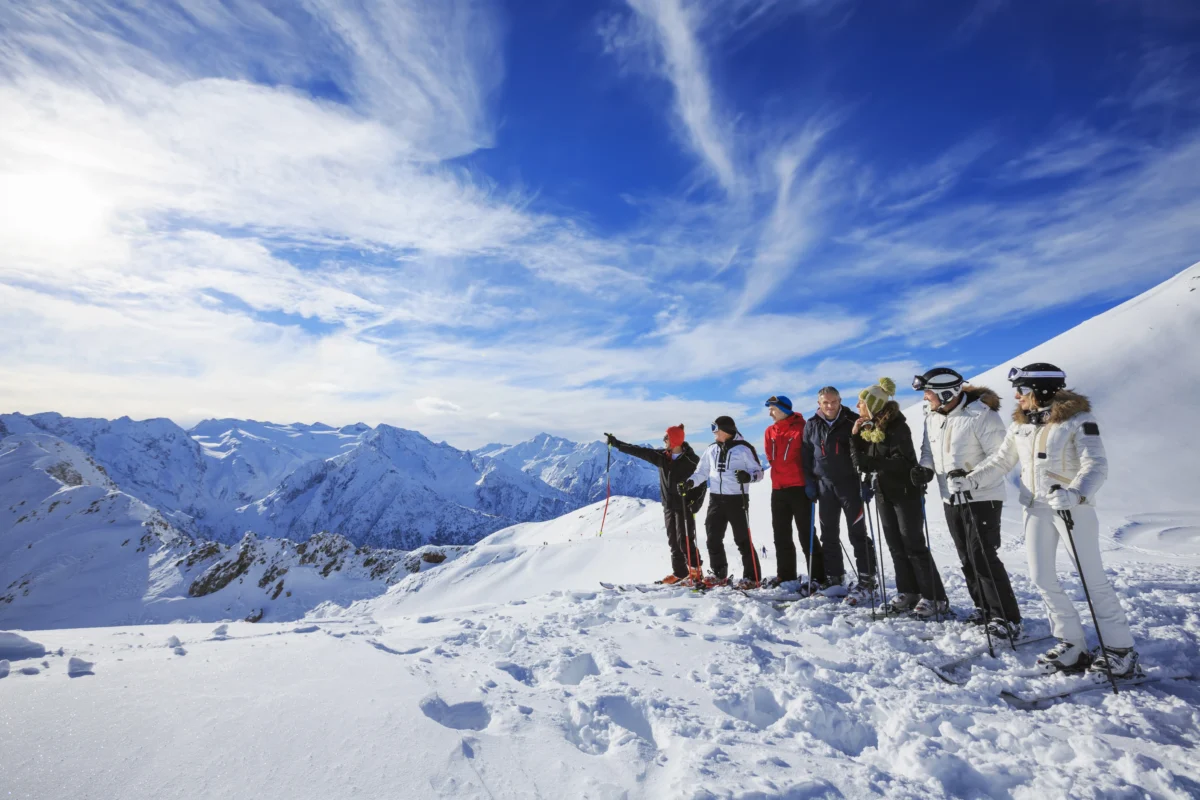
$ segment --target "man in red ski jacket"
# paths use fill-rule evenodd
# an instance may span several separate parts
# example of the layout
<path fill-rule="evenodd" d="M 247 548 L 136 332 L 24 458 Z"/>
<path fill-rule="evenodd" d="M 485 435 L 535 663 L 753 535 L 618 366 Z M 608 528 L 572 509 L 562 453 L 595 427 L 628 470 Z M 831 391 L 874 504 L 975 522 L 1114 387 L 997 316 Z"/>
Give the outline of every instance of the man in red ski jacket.
<path fill-rule="evenodd" d="M 769 463 L 772 483 L 771 510 L 777 565 L 776 583 L 797 580 L 796 548 L 792 533 L 792 524 L 794 520 L 806 560 L 811 560 L 809 586 L 802 587 L 802 592 L 807 594 L 812 582 L 820 584 L 825 580 L 823 555 L 820 543 L 812 534 L 813 503 L 806 495 L 804 474 L 801 461 L 802 442 L 805 422 L 801 414 L 793 412 L 791 401 L 786 396 L 778 395 L 768 399 L 765 404 L 774 423 L 766 429 L 764 436 L 764 453 Z"/>

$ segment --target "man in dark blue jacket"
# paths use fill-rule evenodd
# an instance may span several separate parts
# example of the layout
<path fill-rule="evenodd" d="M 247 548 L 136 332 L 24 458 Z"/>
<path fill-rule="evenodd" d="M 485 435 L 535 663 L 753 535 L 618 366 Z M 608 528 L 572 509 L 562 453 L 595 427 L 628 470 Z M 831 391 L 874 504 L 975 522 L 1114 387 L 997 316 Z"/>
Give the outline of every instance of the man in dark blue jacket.
<path fill-rule="evenodd" d="M 876 564 L 873 549 L 868 538 L 861 483 L 851 457 L 851 434 L 858 415 L 843 407 L 838 389 L 828 386 L 821 389 L 818 395 L 818 409 L 805 426 L 802 444 L 802 466 L 805 477 L 805 486 L 809 499 L 819 503 L 821 541 L 826 577 L 825 588 L 835 590 L 843 583 L 845 569 L 840 540 L 840 517 L 844 512 L 848 525 L 848 534 L 855 555 L 857 579 L 850 589 L 847 602 L 863 602 L 875 589 Z"/>

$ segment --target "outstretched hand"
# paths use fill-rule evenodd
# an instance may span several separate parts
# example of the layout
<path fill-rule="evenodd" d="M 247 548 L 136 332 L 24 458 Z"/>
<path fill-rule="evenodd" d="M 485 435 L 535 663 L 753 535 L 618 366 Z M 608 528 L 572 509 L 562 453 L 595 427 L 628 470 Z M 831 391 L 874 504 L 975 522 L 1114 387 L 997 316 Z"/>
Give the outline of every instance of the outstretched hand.
<path fill-rule="evenodd" d="M 605 433 L 606 443 L 610 446 L 615 446 L 619 442 L 614 435 L 610 433 Z"/>

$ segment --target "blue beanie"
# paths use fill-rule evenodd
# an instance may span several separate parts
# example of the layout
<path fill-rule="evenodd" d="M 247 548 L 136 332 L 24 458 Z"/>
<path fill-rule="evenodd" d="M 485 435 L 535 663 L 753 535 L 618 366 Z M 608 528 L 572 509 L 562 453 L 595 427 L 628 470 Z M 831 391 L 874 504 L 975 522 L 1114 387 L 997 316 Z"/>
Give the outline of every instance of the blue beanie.
<path fill-rule="evenodd" d="M 792 403 L 788 397 L 781 395 L 776 395 L 768 399 L 764 405 L 767 407 L 773 406 L 787 415 L 793 414 Z"/>

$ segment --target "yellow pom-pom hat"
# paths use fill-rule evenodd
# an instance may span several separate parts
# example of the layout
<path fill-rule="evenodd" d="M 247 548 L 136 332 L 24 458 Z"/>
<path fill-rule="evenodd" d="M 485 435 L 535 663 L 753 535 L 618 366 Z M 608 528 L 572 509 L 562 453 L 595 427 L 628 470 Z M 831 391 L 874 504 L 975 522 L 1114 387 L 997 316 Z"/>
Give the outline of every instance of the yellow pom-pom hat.
<path fill-rule="evenodd" d="M 883 377 L 875 384 L 860 392 L 859 397 L 863 402 L 872 418 L 883 410 L 886 405 L 894 396 L 896 389 L 895 383 L 889 378 Z"/>

